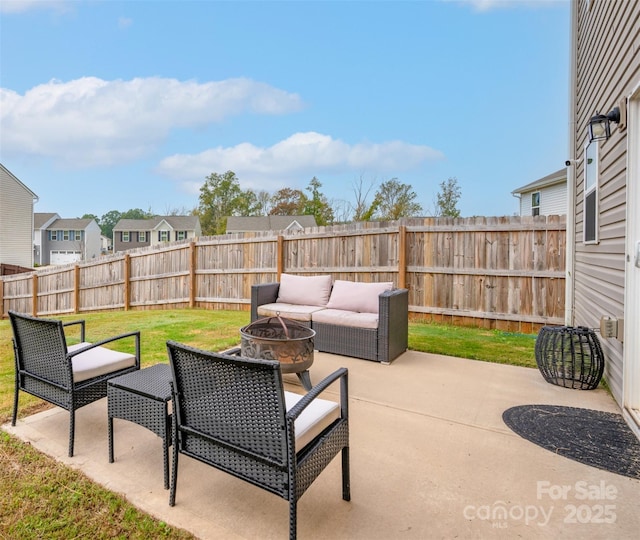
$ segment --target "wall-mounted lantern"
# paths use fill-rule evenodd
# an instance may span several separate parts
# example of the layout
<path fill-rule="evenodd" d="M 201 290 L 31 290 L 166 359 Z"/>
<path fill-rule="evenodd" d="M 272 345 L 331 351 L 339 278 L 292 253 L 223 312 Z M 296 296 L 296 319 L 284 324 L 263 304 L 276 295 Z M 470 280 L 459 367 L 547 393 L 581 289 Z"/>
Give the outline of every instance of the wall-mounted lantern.
<path fill-rule="evenodd" d="M 620 111 L 619 107 L 615 107 L 612 111 L 605 115 L 597 113 L 589 120 L 589 141 L 592 142 L 595 140 L 607 140 L 610 136 L 611 131 L 610 122 L 620 123 Z"/>

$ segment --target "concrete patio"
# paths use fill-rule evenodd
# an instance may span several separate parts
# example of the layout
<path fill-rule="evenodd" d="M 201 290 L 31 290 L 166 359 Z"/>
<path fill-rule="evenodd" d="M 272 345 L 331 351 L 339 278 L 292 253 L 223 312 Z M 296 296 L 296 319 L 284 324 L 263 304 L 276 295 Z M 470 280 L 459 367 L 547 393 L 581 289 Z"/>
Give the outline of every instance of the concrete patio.
<path fill-rule="evenodd" d="M 640 529 L 640 481 L 586 466 L 543 449 L 513 433 L 502 421 L 502 412 L 513 406 L 527 404 L 562 405 L 620 412 L 605 390 L 583 391 L 566 389 L 547 384 L 535 369 L 500 365 L 408 351 L 389 366 L 317 352 L 310 374 L 314 382 L 341 366 L 349 368 L 352 502 L 341 500 L 340 459 L 335 459 L 298 502 L 298 537 L 302 539 L 553 538 L 563 537 L 635 539 Z M 60 461 L 85 472 L 91 479 L 120 494 L 149 514 L 204 539 L 279 539 L 288 537 L 288 502 L 189 458 L 181 457 L 176 507 L 168 507 L 168 491 L 163 489 L 161 440 L 151 432 L 130 422 L 115 419 L 115 464 L 108 463 L 106 398 L 77 411 L 75 457 L 67 458 L 68 412 L 54 408 L 2 428 Z M 303 392 L 295 376 L 286 376 L 287 389 Z M 585 490 L 593 495 L 585 500 Z"/>

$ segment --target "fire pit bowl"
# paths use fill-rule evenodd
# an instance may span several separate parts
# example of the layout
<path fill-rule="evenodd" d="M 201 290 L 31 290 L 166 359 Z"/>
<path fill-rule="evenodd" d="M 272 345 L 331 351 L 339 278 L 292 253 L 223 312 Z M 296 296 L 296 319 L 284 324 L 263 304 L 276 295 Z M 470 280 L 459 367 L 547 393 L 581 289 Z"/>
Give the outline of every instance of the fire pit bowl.
<path fill-rule="evenodd" d="M 314 338 L 316 331 L 295 321 L 277 316 L 259 319 L 240 329 L 241 339 L 241 355 L 245 357 L 275 360 L 280 361 L 282 373 L 300 373 L 306 371 L 313 364 Z"/>

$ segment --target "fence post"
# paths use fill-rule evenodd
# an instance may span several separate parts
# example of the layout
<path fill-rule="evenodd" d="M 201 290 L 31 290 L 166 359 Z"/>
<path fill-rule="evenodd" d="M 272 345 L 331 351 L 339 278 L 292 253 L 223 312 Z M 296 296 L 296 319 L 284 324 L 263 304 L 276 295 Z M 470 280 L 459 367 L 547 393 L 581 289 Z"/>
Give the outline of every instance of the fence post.
<path fill-rule="evenodd" d="M 38 276 L 35 272 L 33 275 L 32 296 L 32 315 L 37 318 L 38 312 L 37 306 L 38 302 Z"/>
<path fill-rule="evenodd" d="M 405 288 L 406 284 L 406 225 L 400 225 L 398 232 L 399 236 L 398 241 L 398 288 Z"/>
<path fill-rule="evenodd" d="M 196 289 L 197 285 L 196 276 L 197 254 L 196 249 L 196 245 L 194 241 L 191 241 L 189 245 L 189 263 L 190 285 L 190 289 L 189 304 L 190 308 L 195 308 Z"/>
<path fill-rule="evenodd" d="M 75 265 L 74 270 L 74 312 L 77 314 L 80 310 L 80 269 L 79 265 Z"/>
<path fill-rule="evenodd" d="M 283 271 L 284 253 L 284 238 L 282 235 L 278 235 L 277 240 L 277 259 L 276 263 L 277 267 L 277 276 L 276 281 L 280 282 L 281 275 Z"/>
<path fill-rule="evenodd" d="M 124 264 L 124 310 L 128 312 L 130 305 L 130 255 L 125 253 Z"/>

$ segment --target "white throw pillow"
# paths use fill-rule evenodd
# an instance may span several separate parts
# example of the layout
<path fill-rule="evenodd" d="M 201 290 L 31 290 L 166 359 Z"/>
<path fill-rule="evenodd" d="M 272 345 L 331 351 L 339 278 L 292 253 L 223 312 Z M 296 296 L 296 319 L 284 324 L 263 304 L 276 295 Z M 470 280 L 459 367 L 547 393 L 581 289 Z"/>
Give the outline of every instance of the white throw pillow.
<path fill-rule="evenodd" d="M 392 282 L 367 283 L 336 280 L 328 303 L 326 308 L 369 313 L 378 313 L 379 309 L 379 294 L 385 291 L 391 290 L 393 286 Z"/>
<path fill-rule="evenodd" d="M 310 276 L 298 276 L 283 273 L 281 276 L 277 302 L 302 305 L 321 306 L 326 306 L 331 289 L 332 278 L 331 275 Z"/>

